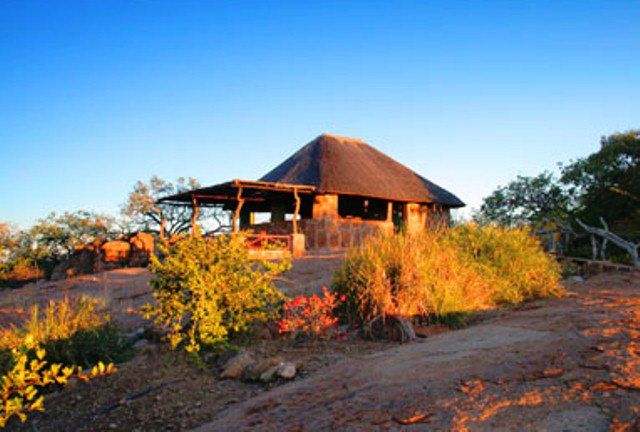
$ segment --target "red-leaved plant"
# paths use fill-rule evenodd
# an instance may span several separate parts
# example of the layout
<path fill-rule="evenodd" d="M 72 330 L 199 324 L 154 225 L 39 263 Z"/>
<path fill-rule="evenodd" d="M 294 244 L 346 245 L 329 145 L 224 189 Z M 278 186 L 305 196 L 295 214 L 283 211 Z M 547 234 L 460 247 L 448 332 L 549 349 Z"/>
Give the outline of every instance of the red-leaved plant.
<path fill-rule="evenodd" d="M 279 333 L 287 333 L 296 336 L 304 336 L 313 340 L 318 339 L 328 339 L 338 336 L 338 327 L 337 329 L 338 318 L 334 314 L 334 310 L 339 303 L 345 300 L 344 296 L 338 297 L 338 294 L 330 292 L 328 288 L 324 285 L 322 297 L 316 294 L 308 297 L 303 296 L 299 296 L 284 304 L 284 311 L 283 318 L 277 322 Z"/>

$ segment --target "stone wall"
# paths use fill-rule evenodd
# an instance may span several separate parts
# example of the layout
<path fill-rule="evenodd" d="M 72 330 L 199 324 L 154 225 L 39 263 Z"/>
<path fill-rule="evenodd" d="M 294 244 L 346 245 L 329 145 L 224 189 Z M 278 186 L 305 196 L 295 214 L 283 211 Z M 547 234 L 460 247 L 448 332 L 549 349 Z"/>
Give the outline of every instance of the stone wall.
<path fill-rule="evenodd" d="M 392 221 L 372 221 L 355 218 L 338 218 L 327 215 L 312 219 L 306 219 L 300 220 L 298 225 L 300 230 L 305 236 L 306 250 L 342 250 L 361 243 L 363 239 L 380 231 L 392 232 L 394 228 Z M 283 235 L 292 233 L 292 224 L 290 220 L 255 225 L 251 228 L 256 232 L 264 231 L 269 234 Z"/>
<path fill-rule="evenodd" d="M 305 245 L 307 250 L 339 250 L 348 248 L 355 245 L 361 244 L 363 239 L 374 234 L 379 231 L 392 232 L 394 228 L 391 203 L 388 211 L 387 220 L 363 220 L 357 217 L 340 217 L 338 210 L 338 195 L 331 194 L 313 196 L 312 218 L 298 220 L 299 231 L 305 235 Z M 403 226 L 409 231 L 415 231 L 436 228 L 440 226 L 449 224 L 449 210 L 435 206 L 415 203 L 405 203 L 403 210 L 404 217 Z M 288 235 L 292 233 L 292 222 L 282 220 L 280 216 L 274 219 L 272 214 L 272 222 L 248 226 L 256 232 L 264 231 L 269 234 Z"/>

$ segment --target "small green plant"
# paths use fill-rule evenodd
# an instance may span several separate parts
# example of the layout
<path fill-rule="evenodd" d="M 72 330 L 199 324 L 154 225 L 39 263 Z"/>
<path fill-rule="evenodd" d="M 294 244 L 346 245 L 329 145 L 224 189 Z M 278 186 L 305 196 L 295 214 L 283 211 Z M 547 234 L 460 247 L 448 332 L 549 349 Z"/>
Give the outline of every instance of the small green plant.
<path fill-rule="evenodd" d="M 59 363 L 51 363 L 45 359 L 47 354 L 45 349 L 41 348 L 32 337 L 27 337 L 22 346 L 11 349 L 11 357 L 7 372 L 0 377 L 0 428 L 4 428 L 9 420 L 16 415 L 24 424 L 28 413 L 36 411 L 44 411 L 44 397 L 40 394 L 43 389 L 51 385 L 64 385 L 73 377 L 84 381 L 115 372 L 117 368 L 111 363 L 105 365 L 102 361 L 90 369 L 88 373 L 84 373 L 82 367 L 76 366 L 64 366 Z"/>
<path fill-rule="evenodd" d="M 160 246 L 162 258 L 152 257 L 150 269 L 156 276 L 151 285 L 157 305 L 147 305 L 145 309 L 146 315 L 153 318 L 166 332 L 171 348 L 182 348 L 196 355 L 203 346 L 215 347 L 226 344 L 231 337 L 247 332 L 253 323 L 268 321 L 277 317 L 284 297 L 273 283 L 275 277 L 290 267 L 290 260 L 275 261 L 255 260 L 249 255 L 244 234 L 232 234 L 211 238 L 191 237 L 180 239 L 172 244 L 166 243 Z"/>

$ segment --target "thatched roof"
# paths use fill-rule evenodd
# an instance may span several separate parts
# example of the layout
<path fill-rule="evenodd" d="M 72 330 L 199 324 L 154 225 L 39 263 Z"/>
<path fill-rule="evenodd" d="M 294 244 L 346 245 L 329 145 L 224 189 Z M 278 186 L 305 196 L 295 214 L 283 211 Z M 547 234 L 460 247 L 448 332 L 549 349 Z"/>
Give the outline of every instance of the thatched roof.
<path fill-rule="evenodd" d="M 451 193 L 414 172 L 361 140 L 333 135 L 323 134 L 306 145 L 263 177 L 259 181 L 237 180 L 161 198 L 160 202 L 189 203 L 195 198 L 199 203 L 225 203 L 235 200 L 238 188 L 243 188 L 242 196 L 250 200 L 262 200 L 275 194 L 292 193 L 294 189 L 303 194 L 320 193 L 363 196 L 394 201 L 438 204 L 447 207 L 461 207 L 465 205 L 461 200 Z"/>
<path fill-rule="evenodd" d="M 465 205 L 459 198 L 428 180 L 359 139 L 323 134 L 309 143 L 260 179 L 264 182 L 299 184 L 315 186 L 318 193 L 333 193 L 373 197 L 397 201 L 428 203 L 434 203 L 449 207 L 461 207 Z"/>

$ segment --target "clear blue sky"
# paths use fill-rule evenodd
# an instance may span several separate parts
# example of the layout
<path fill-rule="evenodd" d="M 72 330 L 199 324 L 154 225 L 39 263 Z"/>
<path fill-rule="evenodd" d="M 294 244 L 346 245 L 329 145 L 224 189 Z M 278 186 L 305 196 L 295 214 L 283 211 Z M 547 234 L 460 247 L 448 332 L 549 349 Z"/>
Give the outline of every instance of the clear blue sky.
<path fill-rule="evenodd" d="M 477 207 L 483 197 L 518 174 L 534 174 L 597 149 L 600 135 L 640 126 L 640 2 L 362 2 L 258 1 L 254 2 L 54 1 L 2 1 L 0 8 L 0 219 L 26 226 L 50 211 L 85 209 L 116 213 L 134 182 L 157 174 L 163 177 L 194 176 L 207 185 L 234 178 L 257 178 L 321 132 L 359 137 L 463 198 L 471 207 Z"/>

